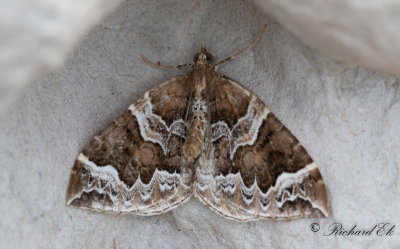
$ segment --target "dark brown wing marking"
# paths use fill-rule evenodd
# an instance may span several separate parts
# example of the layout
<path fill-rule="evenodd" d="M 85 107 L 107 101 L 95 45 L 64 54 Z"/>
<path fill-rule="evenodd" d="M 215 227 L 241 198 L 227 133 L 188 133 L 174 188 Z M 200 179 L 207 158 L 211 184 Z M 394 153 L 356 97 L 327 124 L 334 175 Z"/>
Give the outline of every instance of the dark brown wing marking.
<path fill-rule="evenodd" d="M 159 214 L 177 206 L 189 198 L 192 192 L 191 187 L 191 174 L 190 170 L 193 163 L 185 159 L 181 153 L 181 149 L 185 136 L 185 127 L 184 123 L 190 92 L 183 76 L 177 76 L 163 83 L 149 91 L 123 114 L 91 141 L 77 158 L 71 174 L 67 195 L 67 204 L 72 206 L 110 212 L 130 212 L 145 215 Z"/>
<path fill-rule="evenodd" d="M 256 96 L 240 84 L 225 77 L 220 77 L 220 80 L 216 82 L 211 104 L 213 154 L 208 158 L 202 157 L 199 162 L 200 166 L 196 174 L 197 179 L 196 194 L 200 200 L 206 203 L 223 216 L 238 220 L 249 220 L 261 218 L 276 219 L 290 219 L 304 217 L 323 217 L 328 215 L 327 199 L 324 183 L 316 165 L 301 144 L 290 132 L 268 109 Z"/>

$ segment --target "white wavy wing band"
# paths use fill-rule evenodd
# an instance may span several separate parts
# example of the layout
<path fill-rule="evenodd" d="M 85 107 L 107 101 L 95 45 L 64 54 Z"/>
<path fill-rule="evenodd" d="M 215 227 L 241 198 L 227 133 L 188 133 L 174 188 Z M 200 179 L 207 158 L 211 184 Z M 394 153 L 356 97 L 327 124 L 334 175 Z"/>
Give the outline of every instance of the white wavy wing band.
<path fill-rule="evenodd" d="M 98 166 L 81 153 L 77 159 L 84 164 L 88 174 L 94 179 L 87 187 L 70 199 L 69 204 L 74 200 L 81 197 L 82 193 L 84 192 L 88 193 L 92 191 L 95 191 L 100 194 L 107 194 L 114 204 L 113 206 L 104 207 L 101 203 L 93 203 L 92 208 L 97 209 L 103 209 L 104 211 L 121 212 L 131 212 L 149 209 L 150 208 L 154 209 L 151 213 L 156 213 L 167 210 L 172 203 L 165 205 L 170 200 L 177 196 L 182 196 L 182 193 L 177 193 L 178 190 L 184 193 L 191 192 L 191 187 L 184 184 L 179 173 L 170 173 L 166 171 L 160 171 L 156 169 L 149 183 L 147 184 L 143 183 L 139 176 L 134 185 L 132 185 L 129 189 L 124 182 L 120 180 L 117 170 L 113 167 L 109 165 L 100 167 Z M 159 191 L 164 192 L 171 192 L 170 197 L 153 204 L 152 196 L 157 181 Z M 141 202 L 139 207 L 135 199 L 138 192 Z M 186 194 L 184 199 L 178 200 L 180 204 L 185 201 L 189 196 Z"/>
<path fill-rule="evenodd" d="M 263 121 L 267 116 L 270 112 L 270 110 L 264 106 L 255 107 L 255 103 L 257 99 L 254 95 L 247 109 L 246 115 L 240 118 L 234 126 L 230 130 L 226 122 L 222 121 L 219 121 L 211 125 L 212 133 L 212 142 L 224 136 L 228 138 L 230 149 L 230 159 L 233 160 L 234 155 L 237 149 L 241 146 L 249 145 L 253 145 L 256 140 L 258 136 L 258 131 Z M 262 111 L 260 114 L 257 110 L 262 107 Z M 246 132 L 243 128 L 243 126 L 248 127 Z M 235 133 L 236 137 L 232 135 Z"/>
<path fill-rule="evenodd" d="M 160 145 L 165 155 L 167 155 L 168 149 L 168 141 L 171 135 L 174 134 L 185 139 L 185 123 L 182 119 L 176 120 L 169 126 L 166 123 L 160 116 L 153 113 L 151 100 L 148 92 L 146 92 L 141 100 L 137 101 L 143 105 L 137 106 L 133 104 L 127 108 L 131 111 L 132 115 L 136 116 L 140 129 L 140 133 L 142 137 L 145 141 L 150 141 L 156 143 Z M 152 124 L 157 126 L 152 129 Z M 167 133 L 168 135 L 164 134 Z"/>
<path fill-rule="evenodd" d="M 212 200 L 207 203 L 211 205 L 214 203 L 222 203 L 221 197 L 219 193 L 220 190 L 231 195 L 234 195 L 237 187 L 240 187 L 241 198 L 243 199 L 247 207 L 241 208 L 241 211 L 255 216 L 258 215 L 263 216 L 262 211 L 266 214 L 272 213 L 270 209 L 272 201 L 276 203 L 275 208 L 282 208 L 285 202 L 289 201 L 293 201 L 298 198 L 308 201 L 313 207 L 319 210 L 327 216 L 328 214 L 324 208 L 316 202 L 308 197 L 306 192 L 306 188 L 303 189 L 299 187 L 309 175 L 309 171 L 316 169 L 317 165 L 313 162 L 295 173 L 282 173 L 278 178 L 274 186 L 273 186 L 264 194 L 259 187 L 255 178 L 253 185 L 249 187 L 245 185 L 239 171 L 236 175 L 231 173 L 225 176 L 219 175 L 214 178 L 211 174 L 203 175 L 199 170 L 197 176 L 198 178 L 197 187 L 200 192 L 206 192 L 209 188 L 213 188 L 210 192 Z M 255 213 L 258 212 L 250 207 L 254 200 L 256 195 L 258 200 L 258 205 L 261 209 L 262 213 Z M 291 191 L 286 190 L 292 186 Z M 203 197 L 198 198 L 204 202 Z M 277 215 L 280 212 L 274 211 Z"/>

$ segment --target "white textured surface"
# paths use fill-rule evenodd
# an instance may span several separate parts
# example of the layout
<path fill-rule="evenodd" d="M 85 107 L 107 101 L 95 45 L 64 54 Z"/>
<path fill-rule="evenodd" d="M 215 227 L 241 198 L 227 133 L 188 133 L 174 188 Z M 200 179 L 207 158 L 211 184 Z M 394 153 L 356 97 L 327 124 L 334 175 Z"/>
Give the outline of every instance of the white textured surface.
<path fill-rule="evenodd" d="M 334 61 L 320 57 L 298 41 L 279 24 L 265 15 L 250 3 L 238 1 L 154 1 L 127 1 L 94 29 L 76 48 L 63 67 L 30 87 L 7 115 L 0 115 L 0 248 L 113 248 L 114 241 L 117 248 L 319 248 L 323 245 L 328 248 L 400 248 L 400 193 L 399 178 L 400 157 L 398 152 L 400 144 L 400 84 L 396 78 L 357 67 L 344 67 Z M 284 222 L 263 221 L 244 223 L 225 220 L 195 200 L 162 216 L 144 217 L 129 215 L 109 215 L 65 207 L 65 194 L 69 174 L 76 156 L 85 144 L 148 89 L 180 72 L 176 70 L 155 70 L 141 60 L 139 53 L 143 53 L 153 61 L 159 60 L 163 64 L 177 64 L 190 62 L 203 41 L 218 60 L 227 57 L 249 43 L 256 35 L 263 23 L 267 23 L 267 30 L 258 45 L 230 63 L 220 67 L 219 72 L 241 82 L 260 97 L 300 140 L 318 164 L 328 190 L 330 217 L 326 219 L 307 219 Z M 364 237 L 327 237 L 322 235 L 333 222 L 341 222 L 348 230 L 354 225 L 366 230 L 381 222 L 396 224 L 395 234 L 389 237 L 368 236 Z M 321 231 L 314 233 L 309 229 L 312 222 L 320 222 Z"/>
<path fill-rule="evenodd" d="M 26 85 L 45 73 L 55 69 L 61 65 L 67 54 L 80 37 L 98 22 L 103 15 L 116 7 L 120 1 L 94 0 L 88 0 L 84 1 L 76 0 L 4 0 L 0 2 L 0 114 L 15 100 Z"/>
<path fill-rule="evenodd" d="M 366 1 L 350 0 L 330 0 L 326 1 L 316 0 L 305 0 L 301 1 L 295 0 L 286 1 L 276 0 L 253 0 L 262 8 L 306 44 L 322 53 L 331 57 L 349 64 L 363 65 L 370 68 L 382 70 L 395 75 L 400 76 L 400 34 L 399 30 L 400 20 L 400 1 L 386 0 L 370 0 Z"/>

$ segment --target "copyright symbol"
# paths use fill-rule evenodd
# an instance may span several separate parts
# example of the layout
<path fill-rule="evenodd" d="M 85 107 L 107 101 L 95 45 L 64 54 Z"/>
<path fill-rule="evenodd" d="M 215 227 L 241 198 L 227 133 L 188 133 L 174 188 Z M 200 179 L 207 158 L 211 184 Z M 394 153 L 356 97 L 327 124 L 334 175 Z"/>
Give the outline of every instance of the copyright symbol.
<path fill-rule="evenodd" d="M 318 232 L 320 229 L 320 225 L 317 223 L 312 223 L 310 226 L 311 231 L 316 232 Z"/>

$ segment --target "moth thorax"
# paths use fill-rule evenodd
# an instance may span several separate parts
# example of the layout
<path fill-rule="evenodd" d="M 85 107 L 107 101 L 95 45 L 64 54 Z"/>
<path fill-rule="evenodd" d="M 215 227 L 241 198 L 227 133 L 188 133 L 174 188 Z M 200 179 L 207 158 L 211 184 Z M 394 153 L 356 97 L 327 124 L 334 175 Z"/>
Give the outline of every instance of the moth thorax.
<path fill-rule="evenodd" d="M 199 120 L 194 120 L 191 124 L 187 138 L 183 146 L 183 154 L 185 158 L 190 159 L 194 159 L 198 157 L 201 153 L 203 148 L 204 140 L 204 132 L 205 126 L 203 122 Z"/>

